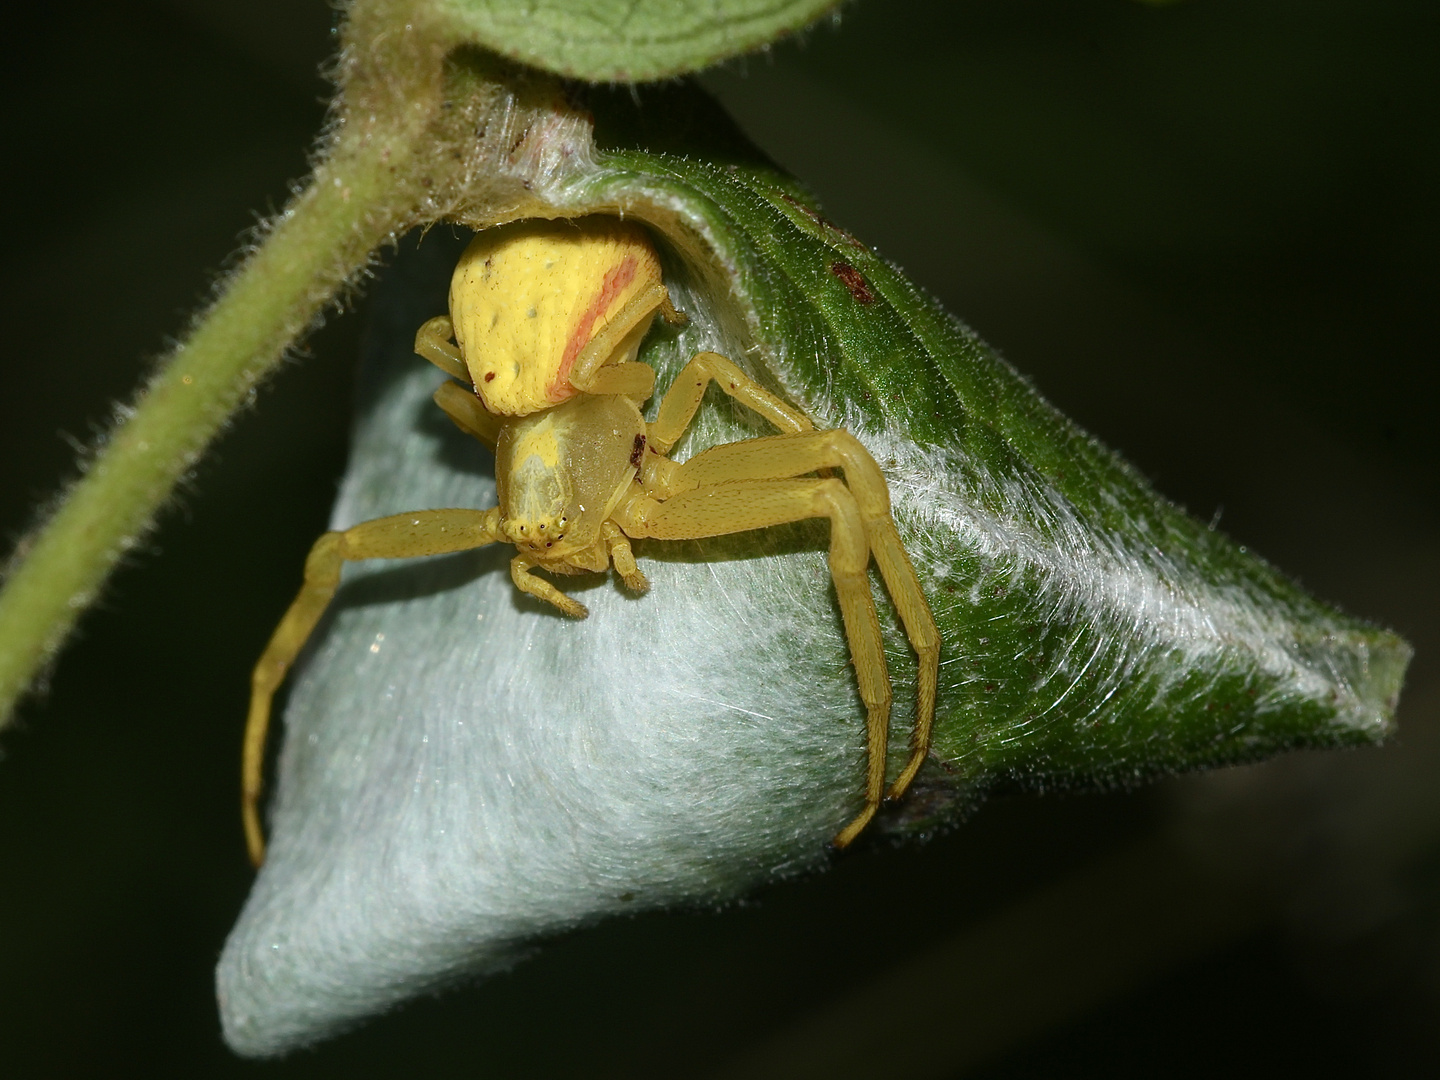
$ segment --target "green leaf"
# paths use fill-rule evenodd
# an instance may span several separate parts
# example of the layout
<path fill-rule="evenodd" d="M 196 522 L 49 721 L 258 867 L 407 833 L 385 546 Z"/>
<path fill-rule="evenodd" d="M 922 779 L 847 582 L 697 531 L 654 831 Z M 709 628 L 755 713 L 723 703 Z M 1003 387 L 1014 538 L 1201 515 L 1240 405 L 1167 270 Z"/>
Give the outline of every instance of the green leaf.
<path fill-rule="evenodd" d="M 1005 774 L 1042 782 L 1122 783 L 1160 772 L 1254 759 L 1292 746 L 1348 745 L 1378 740 L 1388 732 L 1410 649 L 1402 640 L 1317 602 L 1267 563 L 1165 500 L 1120 458 L 1059 414 L 1009 365 L 873 250 L 825 218 L 802 189 L 767 164 L 661 152 L 625 103 L 614 97 L 609 118 L 601 109 L 600 138 L 613 144 L 590 196 L 617 189 L 659 204 L 681 205 L 727 267 L 769 375 L 823 422 L 859 432 L 891 474 L 901 527 L 927 583 L 945 645 L 935 748 L 960 775 L 984 782 Z"/>
<path fill-rule="evenodd" d="M 697 542 L 636 545 L 652 591 L 637 599 L 600 576 L 562 581 L 592 612 L 577 624 L 516 593 L 498 547 L 442 559 L 352 566 L 289 696 L 268 859 L 216 972 L 227 1041 L 241 1054 L 284 1053 L 448 980 L 507 968 L 532 940 L 618 913 L 732 899 L 765 881 L 825 865 L 829 838 L 860 808 L 864 778 L 865 726 L 825 557 L 825 527 L 801 524 Z M 944 637 L 934 753 L 909 796 L 872 828 L 907 833 L 959 817 L 994 782 L 1121 784 L 1158 773 L 1258 758 L 1286 747 L 1373 743 L 1388 733 L 1410 648 L 1393 634 L 1340 614 L 1154 492 L 1134 470 L 1054 410 L 1010 367 L 865 244 L 825 219 L 802 188 L 759 156 L 703 94 L 681 85 L 644 94 L 592 92 L 595 146 L 574 144 L 527 190 L 555 216 L 616 212 L 648 223 L 660 242 L 668 287 L 690 324 L 652 332 L 641 355 L 656 368 L 661 393 L 696 350 L 722 351 L 826 425 L 849 427 L 886 470 L 898 522 Z M 444 310 L 447 281 L 463 241 L 438 230 L 396 264 L 376 298 L 353 454 L 332 525 L 428 507 L 494 505 L 493 459 L 441 417 L 429 398 L 441 376 L 409 354 L 416 326 Z M 912 716 L 914 659 L 890 611 L 882 616 L 895 692 L 890 766 L 899 769 Z M 713 393 L 675 456 L 766 431 L 754 416 Z"/>
<path fill-rule="evenodd" d="M 437 13 L 457 36 L 510 58 L 569 77 L 598 82 L 632 82 L 658 79 L 695 71 L 768 44 L 805 26 L 838 5 L 837 0 L 540 0 L 519 5 L 512 0 L 436 0 Z"/>

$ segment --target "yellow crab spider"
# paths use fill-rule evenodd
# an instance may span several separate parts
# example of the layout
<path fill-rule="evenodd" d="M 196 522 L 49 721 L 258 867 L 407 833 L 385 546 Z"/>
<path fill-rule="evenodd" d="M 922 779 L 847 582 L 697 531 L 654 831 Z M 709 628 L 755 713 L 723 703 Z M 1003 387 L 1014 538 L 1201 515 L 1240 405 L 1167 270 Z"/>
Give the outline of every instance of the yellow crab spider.
<path fill-rule="evenodd" d="M 682 370 L 664 396 L 653 424 L 639 410 L 653 392 L 654 371 L 635 356 L 655 316 L 683 323 L 670 302 L 654 249 L 642 228 L 608 216 L 571 221 L 529 221 L 481 232 L 466 250 L 451 280 L 450 317 L 433 318 L 418 331 L 414 350 L 453 377 L 433 397 L 455 424 L 495 452 L 498 506 L 488 509 L 432 509 L 385 517 L 321 536 L 305 561 L 304 582 L 253 671 L 242 767 L 242 814 L 249 853 L 256 866 L 264 859 L 264 841 L 258 812 L 264 751 L 273 695 L 336 593 L 344 561 L 440 555 L 505 542 L 518 548 L 510 572 L 516 587 L 579 619 L 588 611 L 532 570 L 564 575 L 616 569 L 629 590 L 649 589 L 631 550 L 631 539 L 697 539 L 822 517 L 830 519 L 829 563 L 867 719 L 868 761 L 864 809 L 833 838 L 837 849 L 850 844 L 876 813 L 883 795 L 902 796 L 928 753 L 937 684 L 939 639 L 932 613 L 892 520 L 887 483 L 875 461 L 856 438 L 843 429 L 815 430 L 807 417 L 760 386 L 723 355 L 699 352 Z M 885 760 L 892 693 L 867 569 L 873 557 L 918 659 L 918 695 L 909 760 L 886 793 Z M 676 464 L 666 454 L 688 427 L 710 382 L 771 422 L 782 434 L 721 444 Z"/>

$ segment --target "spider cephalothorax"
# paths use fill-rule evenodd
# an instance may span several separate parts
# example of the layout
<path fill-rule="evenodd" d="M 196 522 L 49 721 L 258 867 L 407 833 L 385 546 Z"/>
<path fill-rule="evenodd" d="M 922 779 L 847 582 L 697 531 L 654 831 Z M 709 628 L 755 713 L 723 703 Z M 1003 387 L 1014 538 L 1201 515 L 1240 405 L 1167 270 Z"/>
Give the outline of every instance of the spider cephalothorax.
<path fill-rule="evenodd" d="M 614 218 L 594 217 L 571 221 L 531 221 L 480 233 L 463 255 L 451 283 L 450 316 L 431 319 L 417 332 L 416 351 L 453 377 L 434 394 L 437 403 L 457 425 L 495 451 L 498 505 L 492 508 L 423 510 L 369 521 L 319 538 L 306 561 L 304 584 L 254 669 L 243 773 L 243 812 L 250 854 L 258 865 L 265 851 L 258 813 L 263 751 L 273 694 L 333 597 L 344 561 L 443 554 L 500 542 L 516 546 L 510 572 L 517 587 L 578 619 L 588 610 L 532 570 L 568 575 L 616 568 L 628 588 L 641 593 L 649 587 L 630 550 L 632 538 L 697 539 L 826 516 L 831 522 L 829 561 L 867 719 L 869 756 L 864 809 L 834 837 L 838 847 L 847 846 L 874 816 L 883 795 L 891 690 L 867 568 L 873 557 L 920 663 L 911 756 L 887 794 L 903 795 L 928 751 L 937 684 L 939 641 L 933 617 L 891 517 L 888 488 L 878 465 L 856 438 L 842 429 L 817 431 L 803 413 L 772 395 L 722 355 L 700 352 L 685 366 L 666 392 L 652 424 L 639 411 L 654 389 L 655 371 L 635 358 L 656 314 L 673 323 L 685 321 L 670 303 L 654 250 L 644 229 Z M 770 421 L 782 434 L 717 445 L 677 464 L 666 455 L 690 424 L 710 382 Z"/>

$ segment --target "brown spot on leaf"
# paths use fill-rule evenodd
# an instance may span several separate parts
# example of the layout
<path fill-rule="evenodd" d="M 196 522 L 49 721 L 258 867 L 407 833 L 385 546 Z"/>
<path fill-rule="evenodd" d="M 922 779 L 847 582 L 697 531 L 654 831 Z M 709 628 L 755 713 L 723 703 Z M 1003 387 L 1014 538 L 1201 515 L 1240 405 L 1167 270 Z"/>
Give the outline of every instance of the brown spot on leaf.
<path fill-rule="evenodd" d="M 869 305 L 874 302 L 875 296 L 862 273 L 845 261 L 836 261 L 831 264 L 830 270 L 845 286 L 858 303 Z"/>
<path fill-rule="evenodd" d="M 646 436 L 642 434 L 637 434 L 634 439 L 631 455 L 629 460 L 632 467 L 639 468 L 646 445 Z"/>
<path fill-rule="evenodd" d="M 853 247 L 864 250 L 866 246 L 846 230 L 830 221 L 813 208 L 784 192 L 780 192 L 780 198 L 802 213 L 820 230 Z"/>
<path fill-rule="evenodd" d="M 802 213 L 815 224 L 823 228 L 828 226 L 833 228 L 827 220 L 811 207 L 801 202 L 787 193 L 781 192 L 781 198 Z"/>

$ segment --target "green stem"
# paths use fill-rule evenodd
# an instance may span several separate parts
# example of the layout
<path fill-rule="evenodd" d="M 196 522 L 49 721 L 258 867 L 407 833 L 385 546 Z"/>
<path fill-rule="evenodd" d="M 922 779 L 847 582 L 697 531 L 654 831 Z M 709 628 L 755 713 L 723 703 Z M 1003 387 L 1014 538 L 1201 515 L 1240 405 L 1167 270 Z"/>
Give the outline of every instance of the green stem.
<path fill-rule="evenodd" d="M 318 167 L 310 185 L 275 222 L 267 238 L 231 279 L 226 290 L 142 392 L 129 413 L 51 519 L 19 545 L 0 599 L 0 728 L 10 721 L 14 705 L 41 667 L 57 652 L 75 621 L 102 586 L 110 571 L 147 531 L 175 485 L 253 389 L 276 367 L 290 343 L 314 321 L 324 304 L 397 226 L 396 163 L 414 146 L 406 131 L 393 138 L 373 130 L 346 134 L 329 160 Z"/>
<path fill-rule="evenodd" d="M 545 145 L 576 126 L 554 121 L 570 115 L 554 82 L 477 55 L 455 61 L 456 38 L 445 25 L 422 18 L 426 6 L 413 0 L 356 0 L 348 9 L 337 73 L 341 89 L 336 136 L 308 186 L 273 223 L 266 238 L 231 279 L 219 300 L 197 321 L 188 340 L 165 362 L 50 520 L 18 545 L 0 596 L 0 730 L 8 723 L 18 698 L 61 645 L 116 564 L 143 537 L 176 484 L 256 386 L 275 369 L 287 348 L 382 243 L 415 225 L 449 216 L 479 227 L 543 208 L 523 171 L 512 160 L 533 153 L 543 165 Z M 575 129 L 588 140 L 588 125 Z"/>

